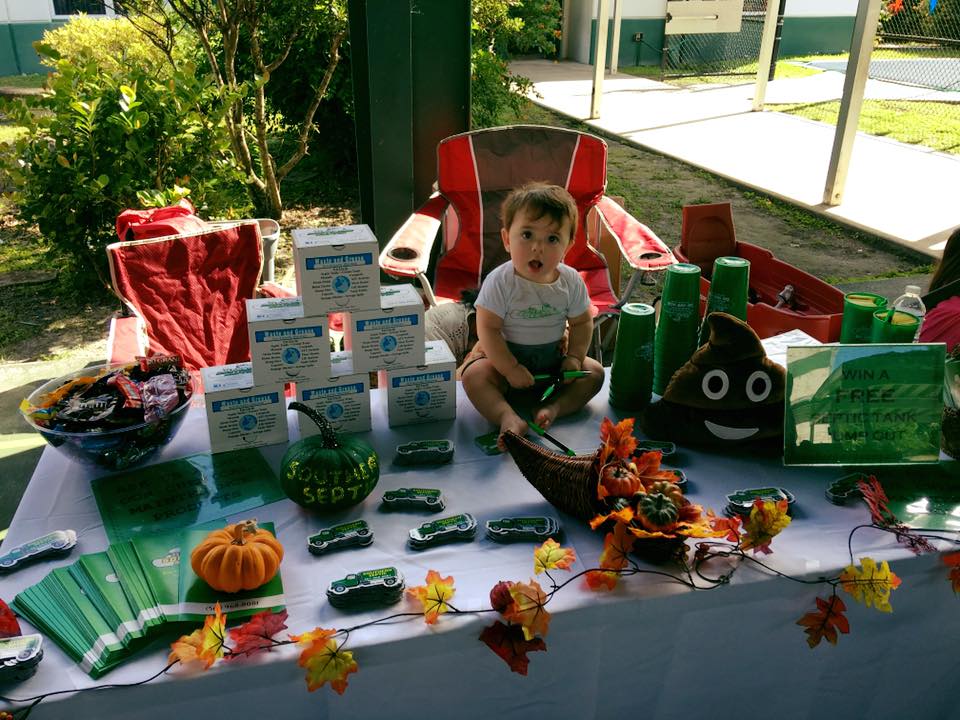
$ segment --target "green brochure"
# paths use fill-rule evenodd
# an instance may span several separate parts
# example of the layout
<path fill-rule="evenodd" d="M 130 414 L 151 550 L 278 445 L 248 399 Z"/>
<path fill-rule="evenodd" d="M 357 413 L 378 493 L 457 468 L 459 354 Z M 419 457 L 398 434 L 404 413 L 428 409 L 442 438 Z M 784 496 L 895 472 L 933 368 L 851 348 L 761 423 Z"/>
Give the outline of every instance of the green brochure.
<path fill-rule="evenodd" d="M 146 578 L 137 558 L 136 553 L 131 542 L 127 541 L 122 543 L 112 545 L 108 547 L 107 552 L 108 557 L 120 580 L 120 586 L 127 600 L 137 619 L 147 630 L 163 624 L 164 620 L 157 603 L 149 589 Z"/>
<path fill-rule="evenodd" d="M 172 461 L 95 479 L 92 488 L 110 543 L 117 543 L 140 536 L 168 533 L 246 511 L 285 498 L 273 469 L 255 448 L 214 455 L 203 453 Z"/>
<path fill-rule="evenodd" d="M 139 619 L 127 600 L 117 574 L 106 552 L 83 555 L 69 568 L 70 573 L 107 623 L 113 630 L 125 647 L 129 646 L 133 640 L 143 637 L 145 633 L 144 623 Z"/>
<path fill-rule="evenodd" d="M 131 543 L 150 592 L 164 621 L 176 621 L 188 619 L 181 617 L 178 595 L 179 577 L 181 562 L 180 534 L 143 536 L 134 538 Z"/>
<path fill-rule="evenodd" d="M 875 344 L 871 345 L 837 345 L 814 347 L 789 347 L 787 351 L 787 376 L 784 436 L 784 464 L 791 465 L 890 465 L 938 462 L 940 450 L 940 432 L 943 401 L 945 351 L 943 344 Z"/>
<path fill-rule="evenodd" d="M 189 551 L 201 543 L 208 533 L 208 530 L 193 529 L 184 531 L 180 545 L 186 554 L 180 568 L 179 594 L 181 618 L 202 621 L 204 617 L 214 613 L 215 604 L 219 602 L 223 613 L 229 615 L 231 619 L 250 616 L 265 610 L 280 610 L 285 603 L 280 572 L 271 580 L 261 587 L 252 590 L 230 593 L 216 591 L 194 573 L 189 561 Z M 275 533 L 273 522 L 258 523 L 262 529 Z"/>
<path fill-rule="evenodd" d="M 924 469 L 920 474 L 915 469 L 881 468 L 875 473 L 888 498 L 887 507 L 901 522 L 910 527 L 952 532 L 960 531 L 960 461 L 946 461 Z"/>

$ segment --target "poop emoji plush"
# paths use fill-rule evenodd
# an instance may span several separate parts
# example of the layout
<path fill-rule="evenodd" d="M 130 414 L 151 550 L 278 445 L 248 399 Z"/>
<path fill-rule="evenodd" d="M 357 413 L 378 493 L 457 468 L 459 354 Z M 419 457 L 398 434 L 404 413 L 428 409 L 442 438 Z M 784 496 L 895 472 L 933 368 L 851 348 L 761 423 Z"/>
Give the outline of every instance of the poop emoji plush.
<path fill-rule="evenodd" d="M 662 399 L 648 406 L 641 419 L 643 432 L 654 439 L 671 440 L 680 444 L 722 446 L 780 437 L 783 431 L 785 371 L 767 358 L 756 333 L 744 322 L 729 314 L 716 312 L 708 316 L 709 339 L 675 374 L 666 388 Z"/>

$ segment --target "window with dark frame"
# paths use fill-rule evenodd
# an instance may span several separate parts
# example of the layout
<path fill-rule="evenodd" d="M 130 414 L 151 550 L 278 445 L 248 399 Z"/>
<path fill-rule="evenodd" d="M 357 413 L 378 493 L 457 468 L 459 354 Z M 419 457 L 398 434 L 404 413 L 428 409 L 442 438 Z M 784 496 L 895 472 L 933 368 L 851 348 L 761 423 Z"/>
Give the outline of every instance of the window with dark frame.
<path fill-rule="evenodd" d="M 54 14 L 58 16 L 76 14 L 81 12 L 91 15 L 106 15 L 105 0 L 53 0 Z"/>

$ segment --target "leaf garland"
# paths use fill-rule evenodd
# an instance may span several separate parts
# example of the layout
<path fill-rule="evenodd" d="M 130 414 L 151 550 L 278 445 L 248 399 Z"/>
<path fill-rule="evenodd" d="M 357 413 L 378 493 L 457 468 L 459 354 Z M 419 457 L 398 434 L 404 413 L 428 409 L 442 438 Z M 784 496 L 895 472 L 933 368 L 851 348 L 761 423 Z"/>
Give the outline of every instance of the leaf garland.
<path fill-rule="evenodd" d="M 909 548 L 915 554 L 931 553 L 936 551 L 929 541 L 913 532 L 911 528 L 901 522 L 889 508 L 889 500 L 882 486 L 877 478 L 872 475 L 864 480 L 857 481 L 860 492 L 870 511 L 872 520 L 875 525 L 893 531 L 898 541 Z"/>
<path fill-rule="evenodd" d="M 534 550 L 534 574 L 540 574 L 552 569 L 558 569 L 569 570 L 576 559 L 575 551 L 570 548 L 563 548 L 553 538 L 548 538 L 543 544 Z"/>
<path fill-rule="evenodd" d="M 749 518 L 744 525 L 745 532 L 741 544 L 741 550 L 751 550 L 755 553 L 773 554 L 770 548 L 771 540 L 790 524 L 791 519 L 787 512 L 788 504 L 786 500 L 775 501 L 764 501 L 758 498 L 754 502 Z"/>
<path fill-rule="evenodd" d="M 882 612 L 892 612 L 890 601 L 890 593 L 901 585 L 901 579 L 889 569 L 888 561 L 883 561 L 879 566 L 871 557 L 863 557 L 860 562 L 860 569 L 853 565 L 848 566 L 840 575 L 841 588 L 856 600 L 867 607 L 873 607 Z"/>
<path fill-rule="evenodd" d="M 245 623 L 228 631 L 233 645 L 223 659 L 227 661 L 233 661 L 243 657 L 248 657 L 264 651 L 269 651 L 276 643 L 272 637 L 288 627 L 285 623 L 289 613 L 285 610 L 274 612 L 268 610 L 258 613 Z"/>
<path fill-rule="evenodd" d="M 950 568 L 949 579 L 952 588 L 955 594 L 960 594 L 960 552 L 945 554 L 942 558 L 943 563 Z"/>
<path fill-rule="evenodd" d="M 614 527 L 613 531 L 607 533 L 604 540 L 604 547 L 599 559 L 600 570 L 591 570 L 586 573 L 585 580 L 588 588 L 595 591 L 602 590 L 613 590 L 619 582 L 620 573 L 628 564 L 628 555 L 633 549 L 636 538 L 628 532 L 625 524 L 618 522 Z"/>
<path fill-rule="evenodd" d="M 515 625 L 506 625 L 498 620 L 492 625 L 484 628 L 479 637 L 491 650 L 507 663 L 513 672 L 526 676 L 528 672 L 529 660 L 526 653 L 534 651 L 546 651 L 546 645 L 542 638 L 525 639 L 521 626 Z"/>
<path fill-rule="evenodd" d="M 506 620 L 519 624 L 522 628 L 524 639 L 531 640 L 536 636 L 545 637 L 549 631 L 550 614 L 545 607 L 548 598 L 539 583 L 532 579 L 527 583 L 515 583 L 508 589 L 514 602 L 502 615 Z"/>
<path fill-rule="evenodd" d="M 407 593 L 421 602 L 426 624 L 436 624 L 439 615 L 448 612 L 450 608 L 448 602 L 453 596 L 455 592 L 454 586 L 454 578 L 451 576 L 444 578 L 435 570 L 429 570 L 426 576 L 425 585 L 408 588 Z"/>
<path fill-rule="evenodd" d="M 351 651 L 347 651 L 333 638 L 337 631 L 318 628 L 298 636 L 290 635 L 291 640 L 304 646 L 297 663 L 306 670 L 306 679 L 308 691 L 313 692 L 329 682 L 334 691 L 342 695 L 348 686 L 347 676 L 358 671 L 358 666 Z"/>
<path fill-rule="evenodd" d="M 219 659 L 224 656 L 226 635 L 225 627 L 227 616 L 222 614 L 219 602 L 215 604 L 215 614 L 205 618 L 203 627 L 194 631 L 189 635 L 182 636 L 171 644 L 171 652 L 167 661 L 172 663 L 178 661 L 184 664 L 199 662 L 205 670 L 210 667 Z"/>

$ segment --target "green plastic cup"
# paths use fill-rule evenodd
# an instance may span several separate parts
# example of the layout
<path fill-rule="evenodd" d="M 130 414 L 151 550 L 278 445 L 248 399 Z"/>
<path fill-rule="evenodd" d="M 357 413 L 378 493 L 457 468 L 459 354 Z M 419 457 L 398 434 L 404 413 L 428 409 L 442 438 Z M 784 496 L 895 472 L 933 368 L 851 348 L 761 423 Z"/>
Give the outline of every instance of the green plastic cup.
<path fill-rule="evenodd" d="M 709 338 L 709 328 L 705 319 L 713 312 L 725 312 L 746 322 L 749 284 L 750 261 L 734 256 L 725 256 L 715 259 L 713 271 L 699 342 L 703 345 Z"/>
<path fill-rule="evenodd" d="M 661 396 L 677 370 L 688 361 L 697 348 L 699 322 L 700 280 L 700 269 L 697 265 L 682 263 L 669 266 L 666 272 L 658 322 L 655 335 L 653 391 Z"/>
<path fill-rule="evenodd" d="M 887 298 L 872 293 L 858 292 L 844 295 L 844 306 L 840 339 L 840 343 L 857 344 L 871 343 L 874 312 L 887 308 Z"/>
<path fill-rule="evenodd" d="M 609 394 L 609 401 L 612 406 L 626 410 L 642 409 L 648 405 L 651 399 L 653 378 L 655 326 L 655 309 L 649 305 L 641 303 L 628 303 L 621 308 L 612 364 L 610 373 Z"/>
<path fill-rule="evenodd" d="M 885 308 L 874 313 L 872 317 L 872 327 L 870 343 L 913 343 L 919 324 L 919 318 L 909 313 L 889 308 Z"/>

